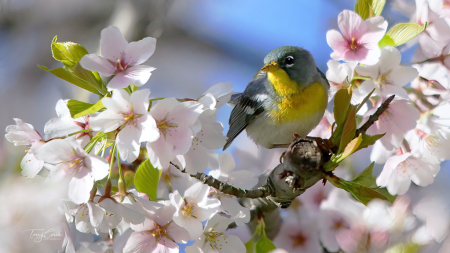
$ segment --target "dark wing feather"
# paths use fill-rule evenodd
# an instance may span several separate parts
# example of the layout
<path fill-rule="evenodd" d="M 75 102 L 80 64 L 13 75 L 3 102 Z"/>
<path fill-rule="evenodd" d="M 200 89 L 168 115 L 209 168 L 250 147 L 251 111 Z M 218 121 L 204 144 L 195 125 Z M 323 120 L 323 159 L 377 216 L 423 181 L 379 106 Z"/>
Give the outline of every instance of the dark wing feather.
<path fill-rule="evenodd" d="M 236 97 L 235 105 L 230 115 L 229 123 L 230 127 L 227 136 L 228 138 L 223 150 L 227 149 L 235 138 L 252 122 L 254 121 L 255 117 L 262 113 L 264 110 L 263 103 L 265 102 L 257 97 L 262 94 L 266 95 L 268 94 L 264 86 L 265 76 L 261 76 L 251 81 L 248 85 L 245 91 L 237 96 Z M 248 112 L 252 112 L 251 114 Z"/>
<path fill-rule="evenodd" d="M 317 70 L 320 74 L 323 79 L 325 80 L 328 85 L 329 88 L 330 86 L 330 85 L 327 79 L 325 74 L 323 72 L 322 73 L 318 67 Z"/>

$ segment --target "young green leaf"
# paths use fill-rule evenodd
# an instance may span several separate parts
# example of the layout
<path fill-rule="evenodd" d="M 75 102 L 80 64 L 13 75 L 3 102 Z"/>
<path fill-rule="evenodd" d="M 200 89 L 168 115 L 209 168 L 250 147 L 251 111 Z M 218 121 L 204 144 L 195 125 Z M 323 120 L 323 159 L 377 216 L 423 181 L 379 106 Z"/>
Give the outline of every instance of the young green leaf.
<path fill-rule="evenodd" d="M 384 36 L 379 42 L 379 48 L 383 48 L 387 46 L 391 46 L 396 47 L 405 43 L 412 39 L 418 35 L 426 28 L 427 24 L 421 25 L 414 23 L 400 23 L 391 28 Z"/>
<path fill-rule="evenodd" d="M 69 107 L 69 109 L 71 113 L 72 118 L 76 119 L 77 118 L 82 117 L 87 115 L 92 114 L 101 110 L 104 108 L 105 108 L 100 99 L 96 104 L 86 103 L 84 104 L 88 104 L 91 106 L 89 107 L 84 109 L 84 110 L 76 112 L 74 111 L 75 114 L 72 114 L 72 112 Z M 84 103 L 79 101 L 74 100 L 70 100 L 67 102 L 74 101 L 82 103 Z"/>
<path fill-rule="evenodd" d="M 341 157 L 338 160 L 338 162 L 340 162 L 349 156 L 357 150 L 362 140 L 362 136 L 361 133 L 358 137 L 349 142 L 342 153 Z"/>
<path fill-rule="evenodd" d="M 272 241 L 267 237 L 265 233 L 264 233 L 262 237 L 257 241 L 255 246 L 256 252 L 257 253 L 267 253 L 275 249 L 277 249 L 276 248 Z"/>
<path fill-rule="evenodd" d="M 95 105 L 91 103 L 87 103 L 71 99 L 67 101 L 67 107 L 68 107 L 72 118 L 76 118 L 75 116 L 80 113 L 88 109 L 93 106 Z"/>
<path fill-rule="evenodd" d="M 82 45 L 72 42 L 55 42 L 57 41 L 57 37 L 56 35 L 52 41 L 51 48 L 53 57 L 57 60 L 62 62 L 65 66 L 71 67 L 78 63 L 84 55 L 88 54 L 88 52 Z"/>
<path fill-rule="evenodd" d="M 253 239 L 253 237 L 245 243 L 246 251 L 246 253 L 254 253 L 255 249 L 255 243 Z"/>
<path fill-rule="evenodd" d="M 373 172 L 374 162 L 372 162 L 368 167 L 359 174 L 356 178 L 351 181 L 354 183 L 356 183 L 366 187 L 374 188 L 377 187 L 376 182 L 376 178 L 372 176 Z"/>
<path fill-rule="evenodd" d="M 386 0 L 357 0 L 354 7 L 354 11 L 360 15 L 364 20 L 373 17 L 381 15 L 383 9 L 385 4 Z"/>
<path fill-rule="evenodd" d="M 350 193 L 356 200 L 366 205 L 373 199 L 378 198 L 384 200 L 388 200 L 384 195 L 373 189 L 368 187 L 363 186 L 357 183 L 351 181 L 347 181 L 343 179 L 333 175 L 329 175 L 325 178 L 332 184 L 336 187 L 343 189 Z"/>
<path fill-rule="evenodd" d="M 71 73 L 70 71 L 63 68 L 48 69 L 47 67 L 39 65 L 40 68 L 62 79 L 79 87 L 101 96 L 102 95 L 96 87 L 92 84 L 84 80 L 79 78 Z"/>
<path fill-rule="evenodd" d="M 136 188 L 139 192 L 146 193 L 149 197 L 149 198 L 153 200 L 157 199 L 157 189 L 160 178 L 162 171 L 154 167 L 153 166 L 148 159 L 139 166 L 135 176 L 134 183 Z"/>
<path fill-rule="evenodd" d="M 385 135 L 386 134 L 381 134 L 370 136 L 372 135 L 368 135 L 364 133 L 362 135 L 362 140 L 358 148 L 355 152 L 361 149 L 366 148 L 374 144 L 376 144 L 374 143 Z"/>
<path fill-rule="evenodd" d="M 356 130 L 356 107 L 352 105 L 350 105 L 348 114 L 344 125 L 342 134 L 338 153 L 341 153 L 350 141 L 354 138 Z"/>

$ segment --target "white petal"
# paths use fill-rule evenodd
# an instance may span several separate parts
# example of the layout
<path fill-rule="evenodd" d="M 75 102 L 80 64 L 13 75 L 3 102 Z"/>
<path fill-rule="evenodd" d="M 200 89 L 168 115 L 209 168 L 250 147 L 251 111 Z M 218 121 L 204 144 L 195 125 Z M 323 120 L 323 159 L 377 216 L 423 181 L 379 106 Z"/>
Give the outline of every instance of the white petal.
<path fill-rule="evenodd" d="M 144 63 L 151 56 L 152 56 L 155 50 L 156 46 L 156 39 L 151 37 L 147 37 L 143 39 L 135 42 L 130 42 L 126 48 L 125 51 L 125 55 L 126 63 L 130 65 L 138 65 Z"/>
<path fill-rule="evenodd" d="M 390 84 L 396 85 L 399 86 L 403 86 L 414 80 L 418 75 L 418 71 L 414 68 L 410 67 L 399 66 L 391 71 L 389 75 L 386 77 L 386 81 Z"/>
<path fill-rule="evenodd" d="M 53 118 L 45 124 L 44 130 L 45 136 L 46 139 L 50 139 L 58 137 L 66 137 L 70 134 L 83 130 L 83 128 L 78 125 L 74 123 L 74 119 L 70 118 Z"/>
<path fill-rule="evenodd" d="M 238 171 L 234 171 L 230 173 L 229 172 L 229 176 L 230 184 L 231 184 L 236 187 L 243 189 L 250 189 L 258 183 L 258 179 L 254 173 L 250 171 L 244 170 L 240 170 Z"/>
<path fill-rule="evenodd" d="M 110 26 L 102 30 L 101 34 L 100 43 L 100 47 L 102 56 L 115 63 L 117 60 L 122 58 L 122 54 L 124 53 L 128 43 L 118 28 L 114 26 Z"/>
<path fill-rule="evenodd" d="M 150 141 L 148 142 L 153 142 L 159 139 L 160 135 L 160 131 L 157 127 L 156 122 L 152 116 L 148 113 L 139 118 L 138 121 L 142 130 L 141 135 L 139 142 Z"/>
<path fill-rule="evenodd" d="M 173 222 L 167 227 L 168 233 L 176 242 L 181 243 L 186 243 L 190 238 L 190 236 L 186 229 L 183 228 L 177 225 L 177 224 Z"/>
<path fill-rule="evenodd" d="M 155 68 L 143 65 L 136 65 L 121 72 L 111 79 L 107 86 L 109 90 L 116 89 L 126 88 L 128 86 L 132 84 L 139 87 L 145 84 L 149 80 L 151 73 Z"/>
<path fill-rule="evenodd" d="M 166 98 L 164 99 L 159 101 L 154 105 L 151 108 L 150 112 L 153 117 L 158 121 L 163 120 L 174 107 L 180 103 L 174 98 Z"/>
<path fill-rule="evenodd" d="M 162 170 L 162 169 L 166 169 L 169 165 L 170 161 L 174 159 L 176 155 L 173 152 L 173 145 L 172 145 L 168 142 L 166 142 L 164 136 L 161 135 L 159 139 L 153 142 L 147 142 L 147 151 L 149 159 L 153 166 L 154 166 Z"/>
<path fill-rule="evenodd" d="M 131 112 L 130 100 L 130 96 L 126 91 L 121 89 L 122 90 L 115 90 L 113 93 L 111 98 L 106 97 L 102 99 L 102 104 L 108 109 L 113 111 L 117 113 L 126 113 Z"/>
<path fill-rule="evenodd" d="M 186 163 L 186 172 L 190 174 L 202 173 L 203 172 L 207 169 L 208 165 L 208 159 L 203 151 L 205 149 L 200 146 L 196 146 L 198 147 L 191 148 L 184 156 Z"/>
<path fill-rule="evenodd" d="M 123 114 L 119 114 L 111 110 L 106 110 L 95 117 L 91 117 L 89 121 L 92 130 L 97 131 L 110 132 L 115 130 L 121 126 L 124 122 L 124 116 Z"/>
<path fill-rule="evenodd" d="M 227 173 L 234 169 L 236 165 L 233 156 L 229 153 L 222 152 L 219 157 L 219 161 L 220 171 L 226 173 Z"/>
<path fill-rule="evenodd" d="M 381 52 L 380 59 L 378 64 L 380 69 L 380 75 L 386 74 L 387 73 L 397 67 L 398 67 L 401 61 L 401 55 L 399 51 L 394 47 L 386 47 L 381 50 Z"/>
<path fill-rule="evenodd" d="M 184 228 L 188 231 L 191 240 L 195 240 L 200 237 L 203 232 L 203 227 L 201 222 L 197 219 L 192 217 L 186 216 L 175 216 L 173 219 L 176 224 Z"/>
<path fill-rule="evenodd" d="M 194 203 L 198 203 L 202 201 L 207 198 L 207 195 L 209 191 L 209 186 L 206 185 L 201 182 L 198 182 L 186 190 L 184 196 L 186 200 L 188 203 L 192 200 Z"/>
<path fill-rule="evenodd" d="M 148 89 L 141 89 L 143 90 L 138 90 L 132 93 L 129 100 L 130 102 L 133 106 L 133 112 L 137 114 L 146 114 L 148 113 L 149 101 L 150 90 Z"/>
<path fill-rule="evenodd" d="M 14 118 L 14 122 L 15 121 L 17 125 L 10 125 L 6 127 L 6 132 L 5 138 L 10 142 L 14 143 L 15 146 L 20 145 L 29 145 L 33 143 L 34 142 L 42 140 L 42 138 L 39 134 L 34 128 L 31 124 L 26 123 L 22 120 L 17 118 Z"/>
<path fill-rule="evenodd" d="M 81 66 L 85 69 L 98 72 L 102 75 L 108 77 L 114 74 L 115 70 L 115 67 L 106 59 L 102 57 L 98 56 L 94 54 L 88 54 L 84 56 L 83 56 L 81 60 L 80 61 Z"/>
<path fill-rule="evenodd" d="M 28 152 L 23 158 L 21 162 L 21 167 L 22 169 L 21 174 L 26 177 L 31 178 L 33 178 L 40 172 L 44 165 L 44 161 L 37 159 L 35 155 L 33 153 L 29 152 Z"/>
<path fill-rule="evenodd" d="M 56 164 L 71 161 L 78 158 L 74 154 L 74 150 L 70 142 L 64 139 L 57 139 L 49 142 L 44 145 L 37 151 L 36 156 L 37 158 L 46 162 L 47 163 Z"/>
<path fill-rule="evenodd" d="M 92 174 L 95 180 L 96 181 L 100 180 L 104 178 L 108 175 L 109 171 L 109 166 L 105 159 L 101 157 L 95 156 L 89 156 L 85 158 L 85 160 L 86 166 L 92 170 Z"/>
<path fill-rule="evenodd" d="M 132 124 L 128 124 L 118 133 L 116 140 L 117 146 L 122 159 L 131 162 L 135 161 L 139 155 L 140 148 L 140 144 L 139 140 L 140 140 L 141 129 L 139 129 Z"/>
<path fill-rule="evenodd" d="M 90 223 L 91 223 L 93 227 L 98 227 L 102 221 L 105 215 L 105 210 L 96 204 L 88 200 L 87 205 L 89 209 L 89 213 Z"/>
<path fill-rule="evenodd" d="M 78 173 L 76 177 L 72 178 L 72 179 L 69 184 L 69 190 L 68 192 L 70 201 L 71 200 L 77 204 L 86 203 L 89 199 L 90 195 L 90 191 L 91 191 L 94 184 L 94 180 L 92 176 L 87 169 L 84 169 Z"/>
<path fill-rule="evenodd" d="M 143 223 L 145 219 L 144 215 L 136 211 L 126 207 L 125 205 L 121 204 L 118 205 L 121 210 L 120 212 L 122 216 L 124 221 L 128 223 L 135 224 L 135 225 L 138 224 Z"/>
<path fill-rule="evenodd" d="M 131 235 L 126 244 L 123 250 L 124 253 L 144 253 L 151 252 L 155 249 L 157 244 L 155 239 L 154 238 L 151 234 L 151 233 L 143 231 L 144 232 L 135 232 Z"/>

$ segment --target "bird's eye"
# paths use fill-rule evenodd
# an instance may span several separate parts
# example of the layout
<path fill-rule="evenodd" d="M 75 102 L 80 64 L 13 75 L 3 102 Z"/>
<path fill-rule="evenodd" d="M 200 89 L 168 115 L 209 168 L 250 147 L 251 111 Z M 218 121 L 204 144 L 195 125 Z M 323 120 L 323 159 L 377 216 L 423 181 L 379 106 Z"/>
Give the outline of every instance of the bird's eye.
<path fill-rule="evenodd" d="M 288 56 L 287 58 L 286 56 L 285 63 L 287 65 L 288 65 L 292 66 L 294 63 L 294 57 L 292 56 Z"/>

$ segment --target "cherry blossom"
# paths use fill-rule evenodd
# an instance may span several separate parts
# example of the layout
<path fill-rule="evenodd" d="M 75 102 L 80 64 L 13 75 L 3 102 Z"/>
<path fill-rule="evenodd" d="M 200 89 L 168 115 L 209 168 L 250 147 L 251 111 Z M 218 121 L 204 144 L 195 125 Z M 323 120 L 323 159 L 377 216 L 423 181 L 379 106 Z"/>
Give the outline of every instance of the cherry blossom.
<path fill-rule="evenodd" d="M 245 252 L 246 250 L 245 246 L 241 240 L 236 236 L 230 235 L 226 235 L 223 233 L 233 221 L 224 217 L 219 214 L 215 214 L 212 218 L 208 220 L 204 229 L 203 233 L 197 241 L 193 245 L 186 247 L 186 253 L 190 253 L 215 252 L 224 252 L 236 253 Z"/>
<path fill-rule="evenodd" d="M 22 120 L 17 118 L 13 118 L 17 125 L 11 125 L 7 126 L 5 138 L 10 142 L 14 143 L 15 146 L 22 145 L 29 145 L 30 147 L 28 151 L 21 161 L 22 175 L 26 177 L 31 178 L 35 177 L 42 169 L 44 165 L 44 161 L 36 157 L 36 153 L 45 143 L 40 135 L 34 128 L 31 124 L 26 123 Z"/>
<path fill-rule="evenodd" d="M 341 63 L 330 59 L 327 63 L 328 69 L 326 73 L 326 76 L 330 84 L 330 88 L 328 101 L 331 101 L 338 90 L 346 87 L 347 82 L 351 82 L 353 78 L 354 72 L 357 62 Z"/>
<path fill-rule="evenodd" d="M 50 180 L 55 181 L 66 179 L 70 181 L 69 186 L 69 197 L 74 203 L 79 204 L 87 202 L 90 196 L 90 192 L 94 184 L 94 182 L 102 179 L 108 174 L 109 168 L 108 164 L 103 158 L 87 154 L 73 138 L 66 139 L 58 139 L 48 142 L 39 149 L 36 155 L 37 157 L 45 162 L 46 168 L 50 170 L 49 177 Z"/>
<path fill-rule="evenodd" d="M 341 35 L 337 30 L 331 30 L 327 32 L 327 42 L 334 51 L 331 55 L 332 58 L 337 61 L 341 60 L 349 62 L 354 61 L 360 62 L 364 64 L 375 64 L 380 56 L 380 50 L 378 46 L 378 43 L 384 35 L 387 28 L 387 23 L 383 17 L 379 16 L 364 20 L 359 15 L 352 11 L 345 10 L 339 14 L 338 23 L 340 29 L 343 34 Z"/>
<path fill-rule="evenodd" d="M 102 98 L 102 104 L 108 109 L 96 116 L 90 119 L 91 128 L 96 131 L 110 132 L 119 129 L 116 141 L 121 158 L 129 162 L 134 162 L 139 155 L 140 147 L 140 143 L 146 141 L 154 141 L 158 139 L 160 134 L 157 128 L 156 123 L 152 116 L 147 111 L 149 104 L 148 98 L 151 90 L 146 89 L 135 91 L 130 95 L 124 90 L 115 90 L 111 98 Z"/>
<path fill-rule="evenodd" d="M 401 195 L 406 193 L 409 188 L 412 180 L 416 185 L 425 186 L 434 182 L 434 178 L 440 169 L 439 165 L 428 163 L 410 153 L 404 153 L 400 155 L 395 155 L 388 159 L 380 175 L 377 179 L 377 185 L 384 187 L 386 187 L 389 192 L 394 195 Z"/>
<path fill-rule="evenodd" d="M 208 197 L 209 187 L 200 182 L 198 182 L 185 191 L 184 198 L 176 191 L 170 194 L 170 203 L 176 207 L 176 211 L 173 219 L 176 224 L 187 229 L 192 240 L 198 238 L 202 233 L 203 229 L 202 222 L 212 217 L 217 212 L 220 205 L 220 201 L 216 199 L 209 199 Z"/>
<path fill-rule="evenodd" d="M 203 105 L 193 101 L 179 103 L 175 98 L 167 98 L 158 102 L 151 108 L 150 113 L 156 121 L 157 129 L 160 137 L 155 140 L 147 142 L 147 150 L 150 161 L 152 165 L 160 169 L 164 169 L 168 167 L 170 161 L 174 159 L 177 155 L 183 155 L 188 152 L 192 144 L 194 137 L 194 133 L 191 128 L 196 122 L 198 117 L 203 111 L 202 109 Z"/>
<path fill-rule="evenodd" d="M 151 72 L 156 69 L 142 64 L 155 52 L 156 38 L 147 37 L 139 41 L 128 43 L 118 28 L 114 26 L 110 26 L 102 30 L 100 41 L 100 48 L 102 56 L 98 56 L 94 54 L 84 55 L 80 62 L 81 66 L 86 69 L 96 71 L 107 77 L 114 75 L 107 85 L 108 89 L 117 89 L 124 88 L 132 84 L 139 87 L 145 84 L 151 76 Z"/>
<path fill-rule="evenodd" d="M 419 244 L 425 244 L 433 240 L 438 242 L 442 242 L 449 233 L 450 223 L 450 208 L 445 200 L 435 196 L 429 196 L 420 200 L 413 208 L 413 212 L 418 218 L 420 220 L 424 222 L 424 224 L 418 228 L 412 239 L 415 242 Z"/>
<path fill-rule="evenodd" d="M 380 140 L 384 147 L 388 150 L 397 149 L 403 140 L 405 134 L 416 126 L 417 122 L 416 122 L 420 117 L 419 111 L 407 100 L 395 100 L 390 103 L 388 108 L 380 115 L 379 120 L 374 123 L 367 131 L 367 134 L 373 135 L 387 133 Z M 372 115 L 383 101 L 380 99 L 375 106 L 364 115 L 362 122 L 366 122 L 370 115 Z"/>
<path fill-rule="evenodd" d="M 361 101 L 373 88 L 377 88 L 373 94 L 373 96 L 377 95 L 383 97 L 387 97 L 393 94 L 402 98 L 407 99 L 408 95 L 402 87 L 404 86 L 413 80 L 418 76 L 418 72 L 415 68 L 411 67 L 400 66 L 401 54 L 395 47 L 386 47 L 381 50 L 381 55 L 378 63 L 368 66 L 357 66 L 355 70 L 359 75 L 369 77 L 373 80 L 363 82 L 365 83 L 360 85 L 365 87 L 366 94 L 358 94 Z"/>
<path fill-rule="evenodd" d="M 213 108 L 210 109 L 217 109 L 221 107 L 230 100 L 231 96 L 233 92 L 232 83 L 228 82 L 220 82 L 210 87 L 203 95 L 211 94 L 215 99 L 216 100 Z"/>
<path fill-rule="evenodd" d="M 209 174 L 215 178 L 221 180 L 222 182 L 226 182 L 236 187 L 246 189 L 250 189 L 258 183 L 258 180 L 253 172 L 244 170 L 231 171 L 235 168 L 235 162 L 233 157 L 230 153 L 222 152 L 219 157 L 219 169 L 210 171 Z"/>
<path fill-rule="evenodd" d="M 162 202 L 163 206 L 157 210 L 151 219 L 146 218 L 143 223 L 135 225 L 131 225 L 131 228 L 136 232 L 132 233 L 125 247 L 123 252 L 127 253 L 130 252 L 136 253 L 143 252 L 178 252 L 179 247 L 176 243 L 186 243 L 190 238 L 188 231 L 187 231 L 171 220 L 176 210 L 168 201 Z"/>
<path fill-rule="evenodd" d="M 47 122 L 44 129 L 45 137 L 46 139 L 50 139 L 60 137 L 66 137 L 73 133 L 88 129 L 90 128 L 89 121 L 89 116 L 77 118 L 78 119 L 73 119 L 67 106 L 66 101 L 62 100 L 58 100 L 56 107 L 56 112 L 58 117 L 52 119 Z M 81 137 L 89 134 L 89 132 L 82 132 L 78 134 L 77 133 L 76 138 L 80 138 Z"/>

